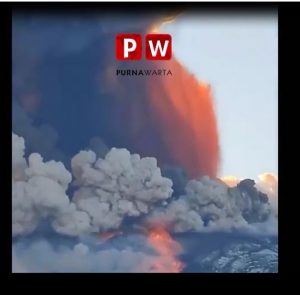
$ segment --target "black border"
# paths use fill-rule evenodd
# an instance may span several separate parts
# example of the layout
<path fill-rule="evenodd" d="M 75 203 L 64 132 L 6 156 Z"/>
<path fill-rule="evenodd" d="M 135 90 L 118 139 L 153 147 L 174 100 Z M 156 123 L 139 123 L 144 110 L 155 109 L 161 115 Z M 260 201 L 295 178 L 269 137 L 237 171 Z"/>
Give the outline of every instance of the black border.
<path fill-rule="evenodd" d="M 91 2 L 87 1 L 75 2 L 66 2 L 62 1 L 62 2 L 17 2 L 9 3 L 9 5 L 13 10 L 18 9 L 18 11 L 25 11 L 36 12 L 39 14 L 43 12 L 55 12 L 56 14 L 61 12 L 64 14 L 77 12 L 80 14 L 98 12 L 99 10 L 107 12 L 112 11 L 114 13 L 118 12 L 123 13 L 135 13 L 139 12 L 148 13 L 159 12 L 180 11 L 188 9 L 198 14 L 202 12 L 206 13 L 210 11 L 217 13 L 244 13 L 246 14 L 255 12 L 264 14 L 276 10 L 279 4 L 275 2 L 261 2 L 259 3 L 247 2 L 191 2 L 187 1 L 175 2 L 166 1 L 152 2 L 134 1 L 136 2 L 119 1 L 113 2 L 104 1 L 106 2 Z"/>
<path fill-rule="evenodd" d="M 296 119 L 298 115 L 292 115 L 292 110 L 297 111 L 297 98 L 299 92 L 295 89 L 298 85 L 298 69 L 296 65 L 299 48 L 296 29 L 299 16 L 297 3 L 226 3 L 222 2 L 206 3 L 191 3 L 149 2 L 145 3 L 131 2 L 109 3 L 81 2 L 71 3 L 67 2 L 57 3 L 48 3 L 34 2 L 26 3 L 13 3 L 0 3 L 0 28 L 1 32 L 0 61 L 2 101 L 5 104 L 1 106 L 1 136 L 1 148 L 3 158 L 7 167 L 1 169 L 1 183 L 6 190 L 2 190 L 1 219 L 0 226 L 1 240 L 0 247 L 1 251 L 0 268 L 11 277 L 24 278 L 23 282 L 31 277 L 39 279 L 49 276 L 53 278 L 60 277 L 73 279 L 79 277 L 83 278 L 92 277 L 96 279 L 104 279 L 104 283 L 110 277 L 115 283 L 124 278 L 124 284 L 133 275 L 129 274 L 44 274 L 11 274 L 11 180 L 10 176 L 11 168 L 11 101 L 7 98 L 11 96 L 11 21 L 12 9 L 24 11 L 33 10 L 39 13 L 50 11 L 79 11 L 83 13 L 84 11 L 102 9 L 128 11 L 135 13 L 140 9 L 148 11 L 162 9 L 175 9 L 192 8 L 195 12 L 204 11 L 234 12 L 239 13 L 243 11 L 247 13 L 251 12 L 264 13 L 278 9 L 279 21 L 279 110 L 279 190 L 280 194 L 279 201 L 279 274 L 183 274 L 171 275 L 149 274 L 151 279 L 160 277 L 165 283 L 172 284 L 179 278 L 184 278 L 189 285 L 193 281 L 189 279 L 196 279 L 200 288 L 203 283 L 221 278 L 225 281 L 230 282 L 231 278 L 264 278 L 272 285 L 277 277 L 282 277 L 283 273 L 291 272 L 294 258 L 293 254 L 297 255 L 297 249 L 288 251 L 287 248 L 288 232 L 295 236 L 296 231 L 291 226 L 296 224 L 297 212 L 292 213 L 292 209 L 297 210 L 294 201 L 298 197 L 296 180 L 288 191 L 287 181 L 292 179 L 290 166 L 296 165 L 295 160 L 297 153 L 297 139 L 298 131 Z M 294 149 L 287 147 L 287 143 L 292 142 L 292 137 L 289 142 L 286 136 L 288 131 L 294 132 Z M 135 274 L 137 279 L 146 278 L 147 274 Z M 284 154 L 284 157 L 294 155 L 290 161 L 281 159 Z M 99 281 L 99 292 L 101 292 L 101 281 Z M 293 205 L 288 207 L 289 203 Z"/>
<path fill-rule="evenodd" d="M 11 223 L 12 219 L 11 206 L 12 205 L 11 198 L 11 159 L 11 138 L 12 122 L 11 118 L 12 108 L 11 100 L 12 96 L 12 61 L 11 26 L 11 10 L 9 5 L 1 5 L 0 12 L 1 43 L 0 50 L 0 74 L 1 96 L 4 103 L 1 107 L 1 117 L 0 115 L 1 123 L 1 133 L 4 137 L 1 141 L 2 149 L 2 159 L 5 163 L 0 173 L 1 183 L 5 189 L 2 191 L 3 201 L 1 208 L 1 213 L 0 232 L 4 234 L 0 244 L 1 265 L 0 269 L 11 273 L 11 244 L 12 228 Z"/>

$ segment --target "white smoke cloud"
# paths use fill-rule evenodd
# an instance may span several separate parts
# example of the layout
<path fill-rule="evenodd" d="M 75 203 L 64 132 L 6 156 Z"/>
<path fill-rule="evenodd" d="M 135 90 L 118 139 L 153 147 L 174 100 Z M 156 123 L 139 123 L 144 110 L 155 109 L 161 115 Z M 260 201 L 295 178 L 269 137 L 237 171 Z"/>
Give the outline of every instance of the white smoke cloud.
<path fill-rule="evenodd" d="M 75 183 L 79 186 L 71 201 L 66 192 L 72 178 L 71 173 L 67 171 L 62 163 L 53 161 L 44 162 L 42 157 L 36 153 L 31 154 L 28 159 L 28 166 L 24 157 L 25 146 L 23 138 L 13 134 L 12 138 L 13 154 L 12 167 L 13 175 L 13 186 L 12 195 L 13 235 L 23 235 L 33 232 L 42 220 L 50 220 L 53 229 L 58 233 L 75 236 L 90 232 L 98 232 L 118 228 L 126 216 L 136 217 L 148 213 L 157 202 L 162 201 L 170 197 L 172 193 L 172 181 L 162 177 L 160 171 L 154 158 L 141 158 L 136 154 L 131 155 L 126 149 L 112 149 L 104 159 L 96 159 L 96 154 L 91 151 L 82 151 L 71 160 L 72 170 L 75 177 Z"/>
<path fill-rule="evenodd" d="M 148 213 L 152 209 L 154 205 L 170 197 L 172 193 L 172 181 L 166 178 L 162 177 L 155 158 L 141 158 L 136 154 L 131 154 L 125 149 L 120 149 L 112 148 L 104 159 L 96 159 L 96 154 L 91 151 L 82 151 L 73 158 L 71 163 L 76 182 L 80 187 L 74 194 L 73 201 L 78 208 L 88 213 L 92 220 L 92 224 L 97 231 L 104 231 L 118 228 L 125 217 L 128 216 L 136 217 Z"/>
<path fill-rule="evenodd" d="M 162 177 L 155 158 L 141 158 L 136 154 L 131 154 L 125 149 L 112 148 L 103 159 L 97 157 L 93 151 L 82 151 L 75 155 L 71 161 L 72 172 L 74 177 L 74 184 L 78 187 L 70 199 L 66 192 L 73 177 L 61 162 L 50 161 L 44 162 L 42 157 L 36 153 L 30 155 L 27 163 L 24 157 L 25 146 L 23 138 L 13 134 L 12 139 L 13 156 L 12 161 L 12 170 L 13 186 L 12 190 L 13 226 L 13 235 L 24 235 L 32 232 L 38 227 L 42 220 L 48 220 L 53 228 L 57 233 L 74 236 L 95 232 L 103 232 L 119 228 L 126 217 L 137 217 L 151 215 L 147 218 L 150 222 L 159 221 L 170 229 L 176 232 L 194 231 L 198 232 L 215 231 L 230 231 L 235 230 L 273 234 L 277 234 L 277 179 L 266 176 L 256 183 L 248 179 L 242 181 L 235 187 L 229 187 L 221 181 L 204 177 L 200 180 L 192 180 L 187 183 L 184 194 L 177 199 L 173 199 L 166 207 L 164 201 L 169 199 L 172 194 L 172 180 Z M 268 194 L 260 193 L 256 188 Z"/>
<path fill-rule="evenodd" d="M 72 178 L 71 174 L 67 171 L 62 163 L 53 161 L 43 162 L 43 158 L 38 154 L 34 153 L 29 156 L 28 166 L 24 157 L 24 153 L 25 147 L 23 138 L 13 134 L 12 138 L 12 223 L 13 235 L 23 235 L 33 232 L 38 226 L 42 220 L 47 219 L 51 220 L 53 226 L 58 232 L 66 234 L 77 234 L 89 230 L 89 216 L 84 212 L 78 212 L 74 204 L 70 203 L 66 190 Z"/>
<path fill-rule="evenodd" d="M 254 187 L 254 182 L 250 180 L 245 180 L 239 183 L 236 187 L 230 188 L 225 184 L 218 180 L 214 180 L 204 176 L 201 180 L 193 180 L 189 181 L 186 187 L 186 193 L 170 203 L 165 209 L 156 210 L 148 220 L 151 222 L 159 221 L 176 232 L 194 231 L 199 232 L 241 230 L 245 232 L 253 232 L 258 233 L 273 234 L 277 233 L 277 218 L 270 203 L 270 198 L 257 191 Z"/>

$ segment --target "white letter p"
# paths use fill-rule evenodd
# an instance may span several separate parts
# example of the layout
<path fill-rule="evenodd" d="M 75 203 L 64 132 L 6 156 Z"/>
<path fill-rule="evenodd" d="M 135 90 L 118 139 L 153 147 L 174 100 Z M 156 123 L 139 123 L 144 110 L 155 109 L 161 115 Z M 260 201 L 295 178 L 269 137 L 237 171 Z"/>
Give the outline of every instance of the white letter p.
<path fill-rule="evenodd" d="M 136 41 L 134 39 L 126 38 L 124 40 L 124 58 L 128 58 L 129 54 L 129 52 L 133 52 L 136 49 L 137 45 Z M 129 45 L 129 44 L 131 44 L 130 48 Z"/>

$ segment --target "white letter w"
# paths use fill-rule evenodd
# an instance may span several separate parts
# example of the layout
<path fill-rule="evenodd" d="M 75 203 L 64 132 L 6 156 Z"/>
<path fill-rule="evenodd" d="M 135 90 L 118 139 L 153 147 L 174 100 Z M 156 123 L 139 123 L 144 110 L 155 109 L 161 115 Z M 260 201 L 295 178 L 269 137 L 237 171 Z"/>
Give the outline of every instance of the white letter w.
<path fill-rule="evenodd" d="M 149 40 L 149 44 L 152 56 L 155 57 L 156 57 L 158 49 L 160 52 L 160 54 L 163 58 L 166 54 L 167 48 L 168 48 L 169 40 L 166 40 L 164 44 L 164 45 L 163 49 L 160 41 L 160 40 L 157 41 L 156 46 L 154 49 L 153 41 Z"/>

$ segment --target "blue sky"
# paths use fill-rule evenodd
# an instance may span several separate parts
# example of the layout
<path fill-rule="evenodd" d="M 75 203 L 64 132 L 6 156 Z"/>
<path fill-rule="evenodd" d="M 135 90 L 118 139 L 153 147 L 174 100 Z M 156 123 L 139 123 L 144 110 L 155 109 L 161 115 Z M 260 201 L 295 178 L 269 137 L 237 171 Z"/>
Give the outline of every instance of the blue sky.
<path fill-rule="evenodd" d="M 278 173 L 277 161 L 278 145 L 278 57 L 277 15 L 248 15 L 244 16 L 196 15 L 181 14 L 173 23 L 162 25 L 161 31 L 172 34 L 173 42 L 173 52 L 180 61 L 193 73 L 200 79 L 211 84 L 213 91 L 218 122 L 222 155 L 221 160 L 220 176 L 231 175 L 254 178 L 262 172 Z"/>

